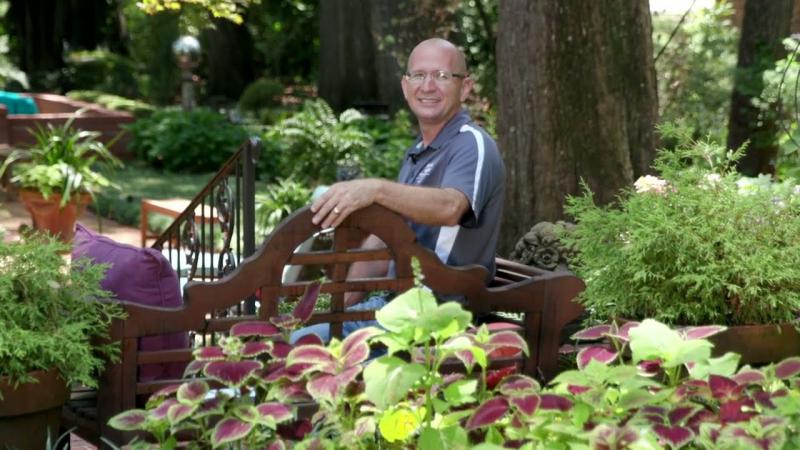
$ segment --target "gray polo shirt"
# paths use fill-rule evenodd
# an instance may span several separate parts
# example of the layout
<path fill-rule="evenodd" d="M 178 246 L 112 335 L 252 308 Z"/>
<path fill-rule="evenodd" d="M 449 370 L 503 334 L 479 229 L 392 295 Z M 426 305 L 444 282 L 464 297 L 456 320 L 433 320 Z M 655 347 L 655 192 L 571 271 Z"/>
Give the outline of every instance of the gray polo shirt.
<path fill-rule="evenodd" d="M 465 194 L 470 204 L 470 209 L 456 226 L 432 226 L 410 223 L 420 243 L 435 252 L 442 262 L 456 266 L 471 264 L 481 264 L 489 270 L 488 282 L 494 274 L 494 261 L 504 200 L 505 168 L 495 142 L 487 132 L 473 122 L 466 111 L 462 110 L 447 123 L 429 146 L 423 147 L 421 139 L 407 151 L 398 179 L 400 183 L 441 188 L 453 188 Z"/>

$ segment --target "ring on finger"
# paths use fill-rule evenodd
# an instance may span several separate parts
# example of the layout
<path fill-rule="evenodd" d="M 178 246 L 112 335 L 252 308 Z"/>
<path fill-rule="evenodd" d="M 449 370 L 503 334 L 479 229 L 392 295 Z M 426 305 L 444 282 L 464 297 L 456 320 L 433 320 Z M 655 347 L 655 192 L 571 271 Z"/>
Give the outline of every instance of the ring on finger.
<path fill-rule="evenodd" d="M 338 207 L 334 207 L 332 212 L 335 214 L 340 214 L 341 211 L 340 210 Z"/>

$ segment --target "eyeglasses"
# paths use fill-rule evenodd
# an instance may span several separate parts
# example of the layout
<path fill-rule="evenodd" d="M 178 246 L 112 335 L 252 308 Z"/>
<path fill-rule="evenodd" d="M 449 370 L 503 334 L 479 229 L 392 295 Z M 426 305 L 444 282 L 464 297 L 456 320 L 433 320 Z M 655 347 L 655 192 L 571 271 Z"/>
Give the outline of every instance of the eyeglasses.
<path fill-rule="evenodd" d="M 405 76 L 407 81 L 412 84 L 420 84 L 424 82 L 426 78 L 430 75 L 434 82 L 440 85 L 444 85 L 450 82 L 454 78 L 464 79 L 469 75 L 440 70 L 430 72 L 418 71 L 406 73 Z"/>

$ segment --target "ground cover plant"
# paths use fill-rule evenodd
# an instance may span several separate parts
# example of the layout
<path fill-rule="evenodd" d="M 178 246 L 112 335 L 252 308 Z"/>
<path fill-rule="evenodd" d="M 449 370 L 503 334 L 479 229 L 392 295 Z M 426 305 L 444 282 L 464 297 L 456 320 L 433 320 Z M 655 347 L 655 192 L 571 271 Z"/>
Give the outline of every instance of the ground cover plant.
<path fill-rule="evenodd" d="M 653 320 L 596 326 L 577 333 L 573 338 L 589 343 L 577 355 L 577 369 L 561 373 L 547 387 L 510 369 L 486 370 L 487 361 L 494 355 L 527 351 L 523 340 L 513 332 L 491 334 L 484 328 L 471 327 L 471 314 L 455 303 L 438 304 L 432 294 L 420 285 L 403 293 L 376 314 L 382 328 L 367 328 L 325 345 L 312 335 L 293 346 L 286 344 L 287 332 L 310 317 L 318 285 L 312 284 L 293 312 L 269 321 L 237 324 L 218 346 L 197 349 L 187 375 L 203 375 L 227 387 L 214 391 L 203 379 L 193 378 L 155 394 L 145 409 L 126 411 L 110 420 L 114 428 L 152 431 L 162 446 L 176 446 L 178 430 L 195 430 L 196 439 L 186 444 L 190 448 L 352 448 L 489 449 L 511 448 L 638 449 L 679 448 L 794 448 L 799 445 L 800 407 L 800 357 L 759 369 L 738 366 L 738 354 L 711 357 L 712 345 L 706 338 L 726 329 L 722 326 L 673 329 Z M 320 409 L 312 417 L 299 418 L 295 408 L 299 402 L 314 401 Z M 441 367 L 447 361 L 460 361 L 465 372 L 441 373 Z M 380 356 L 370 353 L 379 342 L 386 353 Z"/>
<path fill-rule="evenodd" d="M 634 319 L 653 318 L 669 323 L 698 325 L 716 323 L 729 325 L 790 322 L 796 320 L 800 301 L 800 186 L 790 180 L 780 183 L 742 177 L 735 172 L 735 164 L 743 151 L 731 152 L 709 141 L 693 141 L 685 135 L 675 139 L 682 143 L 674 150 L 660 152 L 653 167 L 658 176 L 651 175 L 640 178 L 633 188 L 622 191 L 616 204 L 603 207 L 596 205 L 588 188 L 582 196 L 569 198 L 566 210 L 576 219 L 577 226 L 564 238 L 578 250 L 571 267 L 585 280 L 587 287 L 580 297 L 597 322 L 621 317 Z M 677 131 L 661 128 L 664 133 Z"/>

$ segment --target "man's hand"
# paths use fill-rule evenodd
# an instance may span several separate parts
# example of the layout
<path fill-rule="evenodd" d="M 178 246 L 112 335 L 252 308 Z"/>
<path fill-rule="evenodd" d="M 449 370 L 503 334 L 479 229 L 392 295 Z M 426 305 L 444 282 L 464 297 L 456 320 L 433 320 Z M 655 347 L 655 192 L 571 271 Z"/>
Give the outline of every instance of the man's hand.
<path fill-rule="evenodd" d="M 350 214 L 375 202 L 378 189 L 382 180 L 376 179 L 358 179 L 334 184 L 312 204 L 311 211 L 315 213 L 312 222 L 324 228 L 336 227 L 342 223 Z"/>

